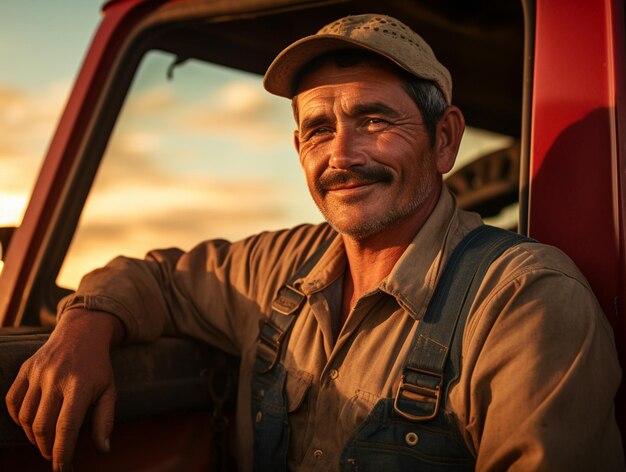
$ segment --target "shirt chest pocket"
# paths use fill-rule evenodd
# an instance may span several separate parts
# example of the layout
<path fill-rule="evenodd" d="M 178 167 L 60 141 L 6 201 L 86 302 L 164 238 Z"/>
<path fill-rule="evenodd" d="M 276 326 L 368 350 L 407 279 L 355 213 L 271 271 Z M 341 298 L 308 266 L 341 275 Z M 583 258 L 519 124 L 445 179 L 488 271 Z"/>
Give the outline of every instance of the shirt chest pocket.
<path fill-rule="evenodd" d="M 296 412 L 303 404 L 312 384 L 313 378 L 312 374 L 299 370 L 288 370 L 286 380 L 285 390 L 287 405 L 287 410 L 289 414 Z"/>
<path fill-rule="evenodd" d="M 340 411 L 340 424 L 345 434 L 351 435 L 354 431 L 367 417 L 380 398 L 378 395 L 359 389 L 357 389 L 354 395 L 346 400 Z"/>

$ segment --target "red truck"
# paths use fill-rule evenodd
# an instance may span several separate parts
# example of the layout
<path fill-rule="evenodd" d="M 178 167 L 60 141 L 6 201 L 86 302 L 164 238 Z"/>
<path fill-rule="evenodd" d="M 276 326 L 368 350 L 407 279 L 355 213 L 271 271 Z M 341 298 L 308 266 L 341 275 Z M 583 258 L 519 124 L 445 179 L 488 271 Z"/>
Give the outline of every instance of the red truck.
<path fill-rule="evenodd" d="M 473 0 L 462 1 L 388 0 L 383 12 L 398 18 L 425 37 L 455 78 L 454 101 L 463 111 L 469 126 L 509 137 L 506 149 L 483 156 L 457 171 L 448 180 L 461 205 L 490 217 L 517 203 L 519 215 L 507 224 L 541 241 L 560 247 L 573 259 L 587 277 L 613 327 L 622 364 L 626 361 L 624 333 L 626 169 L 626 83 L 624 3 L 618 0 Z M 157 52 L 169 60 L 154 62 L 163 75 L 185 69 L 187 63 L 216 65 L 260 75 L 281 48 L 338 17 L 384 9 L 379 2 L 367 0 L 114 0 L 104 5 L 102 21 L 89 48 L 43 164 L 22 222 L 18 228 L 0 228 L 3 268 L 0 277 L 0 393 L 4 396 L 21 363 L 40 346 L 54 326 L 56 302 L 69 291 L 57 283 L 96 175 L 109 158 L 103 158 L 113 132 L 133 97 L 128 93 L 145 58 Z M 219 465 L 216 440 L 224 440 L 223 427 L 231 411 L 235 361 L 205 347 L 180 339 L 163 339 L 153 344 L 120 348 L 112 354 L 119 394 L 112 454 L 98 455 L 87 436 L 79 440 L 75 464 L 91 470 L 205 470 Z M 49 466 L 2 408 L 0 414 L 0 470 L 48 470 Z M 623 432 L 626 425 L 626 396 L 622 388 L 616 399 L 618 419 Z M 132 175 L 142 169 L 129 168 L 123 183 L 132 186 Z M 155 244 L 146 240 L 146 250 Z"/>

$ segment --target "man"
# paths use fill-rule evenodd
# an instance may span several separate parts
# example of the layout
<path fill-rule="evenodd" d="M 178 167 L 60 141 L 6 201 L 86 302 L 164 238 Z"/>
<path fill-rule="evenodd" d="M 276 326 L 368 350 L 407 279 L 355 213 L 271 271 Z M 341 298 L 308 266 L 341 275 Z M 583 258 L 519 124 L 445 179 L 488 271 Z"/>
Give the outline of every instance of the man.
<path fill-rule="evenodd" d="M 554 248 L 526 241 L 507 249 L 490 265 L 473 300 L 462 336 L 462 353 L 450 361 L 463 362 L 459 375 L 445 391 L 423 389 L 406 395 L 410 403 L 437 399 L 433 423 L 417 421 L 391 405 L 403 391 L 405 366 L 446 263 L 464 237 L 482 224 L 478 216 L 458 210 L 441 177 L 452 168 L 465 125 L 460 110 L 451 105 L 451 78 L 424 40 L 396 19 L 381 15 L 362 15 L 340 19 L 283 51 L 268 69 L 264 85 L 271 92 L 291 99 L 297 124 L 294 140 L 312 197 L 329 223 L 258 235 L 235 243 L 209 241 L 186 253 L 173 249 L 150 252 L 144 261 L 119 258 L 84 278 L 77 292 L 60 303 L 58 327 L 41 350 L 25 363 L 7 396 L 8 411 L 57 469 L 69 466 L 78 430 L 88 405 L 94 403 L 94 440 L 101 450 L 109 450 L 115 393 L 109 358 L 109 347 L 123 341 L 153 340 L 164 333 L 196 337 L 242 357 L 237 425 L 242 469 L 273 470 L 386 470 L 391 463 L 396 469 L 462 470 L 623 470 L 621 441 L 614 417 L 613 400 L 620 378 L 612 333 L 586 281 L 568 258 Z M 358 443 L 367 428 L 394 432 L 383 446 L 373 444 L 358 452 Z M 273 348 L 267 340 L 279 332 L 271 321 L 293 323 L 285 329 L 286 346 Z M 271 316 L 260 342 L 258 324 Z"/>

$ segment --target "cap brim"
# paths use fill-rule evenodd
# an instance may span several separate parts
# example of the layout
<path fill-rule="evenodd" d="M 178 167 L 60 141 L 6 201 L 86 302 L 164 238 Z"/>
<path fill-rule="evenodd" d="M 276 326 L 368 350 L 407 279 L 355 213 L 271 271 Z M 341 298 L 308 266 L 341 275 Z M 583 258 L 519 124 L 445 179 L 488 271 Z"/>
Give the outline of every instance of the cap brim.
<path fill-rule="evenodd" d="M 340 38 L 334 35 L 325 35 L 317 34 L 300 39 L 284 50 L 276 57 L 267 70 L 263 82 L 264 88 L 269 92 L 276 95 L 291 99 L 295 94 L 294 86 L 297 75 L 301 68 L 314 59 L 328 52 L 343 49 L 363 49 L 371 51 L 387 58 L 407 71 L 407 68 L 392 57 L 364 44 L 350 39 Z"/>

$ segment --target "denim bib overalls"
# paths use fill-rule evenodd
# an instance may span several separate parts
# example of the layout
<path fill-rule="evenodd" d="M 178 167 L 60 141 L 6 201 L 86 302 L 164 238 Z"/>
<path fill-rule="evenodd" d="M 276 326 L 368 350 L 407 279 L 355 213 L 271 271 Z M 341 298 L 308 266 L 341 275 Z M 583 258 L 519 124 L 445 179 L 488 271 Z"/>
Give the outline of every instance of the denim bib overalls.
<path fill-rule="evenodd" d="M 345 445 L 340 458 L 340 470 L 365 472 L 394 471 L 474 471 L 475 460 L 465 444 L 453 416 L 446 408 L 448 389 L 460 376 L 462 338 L 469 308 L 490 264 L 509 247 L 530 240 L 514 233 L 487 226 L 480 226 L 468 234 L 455 249 L 447 263 L 424 318 L 418 324 L 395 397 L 380 399 L 368 416 L 356 429 Z M 286 372 L 280 360 L 282 347 L 306 296 L 293 287 L 293 282 L 307 274 L 327 249 L 330 241 L 319 249 L 279 291 L 269 318 L 261 322 L 252 386 L 252 412 L 254 427 L 254 472 L 287 472 L 287 458 L 290 436 L 285 390 Z"/>

